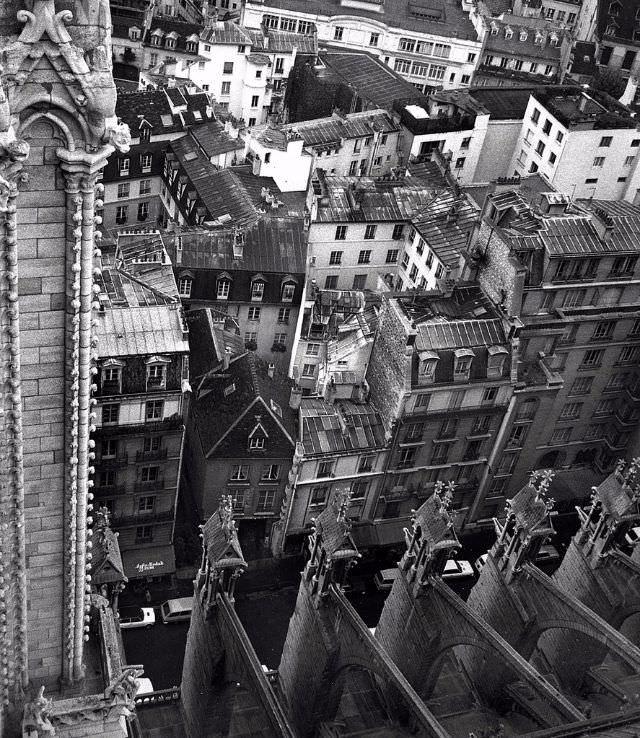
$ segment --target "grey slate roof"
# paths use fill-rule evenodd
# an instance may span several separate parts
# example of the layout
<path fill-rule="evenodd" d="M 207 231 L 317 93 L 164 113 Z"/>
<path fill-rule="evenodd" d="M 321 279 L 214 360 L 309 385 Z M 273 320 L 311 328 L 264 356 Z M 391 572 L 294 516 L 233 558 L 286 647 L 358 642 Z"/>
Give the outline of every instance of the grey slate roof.
<path fill-rule="evenodd" d="M 384 428 L 379 415 L 370 404 L 358 405 L 349 401 L 344 401 L 334 405 L 317 398 L 310 399 L 303 398 L 300 409 L 301 425 L 301 438 L 305 455 L 357 451 L 384 447 Z M 342 415 L 343 425 L 339 422 Z"/>
<path fill-rule="evenodd" d="M 208 157 L 212 157 L 222 153 L 239 150 L 244 148 L 244 143 L 238 138 L 232 138 L 225 130 L 223 124 L 216 120 L 212 120 L 201 125 L 192 127 L 190 132 L 193 137 L 202 148 L 205 153 Z"/>
<path fill-rule="evenodd" d="M 331 144 L 339 144 L 342 139 L 350 139 L 369 136 L 376 131 L 389 132 L 398 131 L 399 127 L 384 110 L 371 110 L 364 113 L 359 113 L 348 115 L 343 118 L 338 116 L 294 123 L 283 126 L 284 130 L 296 132 L 303 138 L 306 146 L 317 146 Z"/>
<path fill-rule="evenodd" d="M 471 319 L 457 320 L 445 322 L 435 319 L 431 321 L 419 324 L 417 327 L 419 338 L 416 342 L 417 350 L 424 349 L 439 350 L 444 349 L 467 348 L 498 345 L 506 343 L 501 320 L 495 318 L 478 320 Z"/>

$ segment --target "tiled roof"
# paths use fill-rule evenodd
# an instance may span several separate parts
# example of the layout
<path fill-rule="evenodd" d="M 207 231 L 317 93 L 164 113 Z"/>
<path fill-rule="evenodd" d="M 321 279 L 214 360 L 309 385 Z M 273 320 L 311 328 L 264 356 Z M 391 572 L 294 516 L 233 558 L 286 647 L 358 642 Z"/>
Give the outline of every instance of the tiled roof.
<path fill-rule="evenodd" d="M 252 45 L 252 39 L 247 30 L 232 21 L 219 21 L 214 23 L 212 27 L 203 29 L 200 33 L 200 38 L 203 42 L 213 44 L 248 45 Z"/>
<path fill-rule="evenodd" d="M 232 428 L 236 422 L 252 407 L 263 416 L 262 424 L 284 428 L 293 446 L 295 435 L 295 413 L 289 406 L 290 392 L 293 382 L 277 369 L 271 379 L 268 375 L 268 365 L 252 352 L 247 351 L 241 355 L 231 360 L 228 370 L 211 371 L 208 376 L 198 382 L 194 382 L 192 408 L 205 454 L 210 453 Z M 191 351 L 194 356 L 202 349 L 196 342 L 192 342 Z M 281 417 L 274 412 L 271 400 L 281 410 Z M 215 423 L 210 422 L 212 417 L 216 419 Z M 195 360 L 202 365 L 205 361 Z"/>
<path fill-rule="evenodd" d="M 315 146 L 331 144 L 338 144 L 344 139 L 350 139 L 369 136 L 378 131 L 385 133 L 399 131 L 398 127 L 384 110 L 372 110 L 348 115 L 344 117 L 335 116 L 307 121 L 303 121 L 283 126 L 283 129 L 297 133 L 303 138 L 306 146 Z"/>
<path fill-rule="evenodd" d="M 335 47 L 329 50 L 321 50 L 318 55 L 320 60 L 345 84 L 353 88 L 357 93 L 359 97 L 367 101 L 373 107 L 391 110 L 394 102 L 399 99 L 413 99 L 420 100 L 426 104 L 427 98 L 423 95 L 412 85 L 386 65 L 377 57 L 362 51 L 338 50 Z"/>
<path fill-rule="evenodd" d="M 302 425 L 301 438 L 304 448 L 304 453 L 308 455 L 317 454 L 347 452 L 378 448 L 384 445 L 384 429 L 381 418 L 371 405 L 358 405 L 349 401 L 343 401 L 335 405 L 316 399 L 312 400 L 302 399 L 300 414 Z"/>
<path fill-rule="evenodd" d="M 380 180 L 370 177 L 347 177 L 325 176 L 318 170 L 315 175 L 323 185 L 322 200 L 317 210 L 316 220 L 320 222 L 353 222 L 407 220 L 418 214 L 433 198 L 435 191 L 414 178 L 403 178 L 396 180 Z"/>
<path fill-rule="evenodd" d="M 251 166 L 237 166 L 232 168 L 233 174 L 241 184 L 250 200 L 254 203 L 255 207 L 263 210 L 267 207 L 263 195 L 265 189 L 275 196 L 280 205 L 275 210 L 269 207 L 268 211 L 279 217 L 303 218 L 305 214 L 306 191 L 300 191 L 284 192 L 280 191 L 274 179 L 270 177 L 257 176 L 253 174 Z"/>
<path fill-rule="evenodd" d="M 189 122 L 180 114 L 173 114 L 168 96 L 178 93 L 183 99 L 181 105 L 187 104 L 187 112 L 193 115 L 193 111 L 198 111 L 202 120 L 207 120 L 207 109 L 210 105 L 206 96 L 201 94 L 191 95 L 174 88 L 170 89 L 149 90 L 129 92 L 121 91 L 118 95 L 116 107 L 116 113 L 130 128 L 133 137 L 138 137 L 141 124 L 145 121 L 152 126 L 152 135 L 168 134 L 185 130 Z"/>
<path fill-rule="evenodd" d="M 239 150 L 244 148 L 244 143 L 238 138 L 233 138 L 226 132 L 223 124 L 216 120 L 212 120 L 201 125 L 197 125 L 192 128 L 190 132 L 193 137 L 202 148 L 205 153 L 209 158 L 227 152 Z"/>
<path fill-rule="evenodd" d="M 416 33 L 427 33 L 437 36 L 476 40 L 477 36 L 467 13 L 463 12 L 461 4 L 454 0 L 387 0 L 383 3 L 373 1 L 349 4 L 347 10 L 340 0 L 268 0 L 258 6 L 262 12 L 276 14 L 280 8 L 296 12 L 324 17 L 343 16 L 347 11 L 349 16 L 361 17 Z"/>
<path fill-rule="evenodd" d="M 302 220 L 276 217 L 262 218 L 244 232 L 245 238 L 242 258 L 234 258 L 233 245 L 233 231 L 229 229 L 218 229 L 214 230 L 196 229 L 181 232 L 182 252 L 180 267 L 187 268 L 232 270 L 243 269 L 255 272 L 304 274 L 306 264 L 306 239 Z M 176 253 L 175 236 L 166 236 L 168 253 L 174 258 Z"/>
<path fill-rule="evenodd" d="M 418 232 L 445 265 L 452 266 L 458 263 L 461 252 L 469 243 L 469 239 L 479 215 L 479 209 L 473 205 L 465 196 L 457 196 L 449 189 L 438 194 L 425 210 L 412 220 L 412 224 Z"/>

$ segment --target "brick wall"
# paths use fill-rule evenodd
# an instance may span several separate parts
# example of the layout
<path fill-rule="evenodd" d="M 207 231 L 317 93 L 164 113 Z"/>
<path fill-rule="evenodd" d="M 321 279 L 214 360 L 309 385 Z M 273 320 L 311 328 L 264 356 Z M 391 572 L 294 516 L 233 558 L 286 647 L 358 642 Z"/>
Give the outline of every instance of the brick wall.
<path fill-rule="evenodd" d="M 61 674 L 63 601 L 63 518 L 65 441 L 64 432 L 65 397 L 64 392 L 65 364 L 65 204 L 64 179 L 55 164 L 55 150 L 62 142 L 54 138 L 52 129 L 46 122 L 31 127 L 31 152 L 25 170 L 31 178 L 18 197 L 18 234 L 22 393 L 23 400 L 26 555 L 30 597 L 28 614 L 30 674 L 35 683 L 53 683 Z"/>
<path fill-rule="evenodd" d="M 401 316 L 393 305 L 387 301 L 383 301 L 379 322 L 379 326 L 373 346 L 366 377 L 371 390 L 371 399 L 380 414 L 386 429 L 389 430 L 393 422 L 397 418 L 401 408 L 402 397 L 406 391 L 410 390 L 410 374 L 411 358 L 406 356 L 406 348 L 408 321 Z"/>

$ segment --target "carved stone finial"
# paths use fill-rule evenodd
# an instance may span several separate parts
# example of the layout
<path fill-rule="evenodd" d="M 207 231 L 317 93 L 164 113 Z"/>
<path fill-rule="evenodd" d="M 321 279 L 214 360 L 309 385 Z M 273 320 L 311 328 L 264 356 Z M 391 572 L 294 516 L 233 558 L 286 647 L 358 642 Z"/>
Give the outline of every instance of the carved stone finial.
<path fill-rule="evenodd" d="M 0 133 L 0 212 L 6 211 L 9 197 L 17 195 L 17 182 L 26 180 L 26 174 L 22 172 L 23 163 L 29 155 L 29 146 L 26 141 L 13 138 L 11 140 L 3 141 L 4 134 Z M 10 127 L 6 137 L 13 136 L 13 129 Z"/>
<path fill-rule="evenodd" d="M 74 17 L 70 10 L 55 11 L 55 0 L 34 0 L 33 11 L 19 10 L 17 14 L 18 20 L 26 24 L 18 40 L 23 43 L 30 44 L 37 43 L 46 34 L 52 42 L 59 44 L 71 42 L 71 37 L 63 24 L 70 22 Z"/>

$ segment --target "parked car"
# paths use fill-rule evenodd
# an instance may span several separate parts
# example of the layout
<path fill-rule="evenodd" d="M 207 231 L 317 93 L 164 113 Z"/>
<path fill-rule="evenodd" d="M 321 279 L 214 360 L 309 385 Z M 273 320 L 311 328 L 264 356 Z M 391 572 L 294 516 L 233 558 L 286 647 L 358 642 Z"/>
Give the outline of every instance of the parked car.
<path fill-rule="evenodd" d="M 377 589 L 382 591 L 391 589 L 395 580 L 399 575 L 400 572 L 398 568 L 391 568 L 387 569 L 384 569 L 377 572 L 374 577 L 374 583 Z"/>
<path fill-rule="evenodd" d="M 479 574 L 486 563 L 486 562 L 488 558 L 488 553 L 485 553 L 478 557 L 474 563 L 475 568 L 478 573 Z"/>
<path fill-rule="evenodd" d="M 160 608 L 162 621 L 165 625 L 174 622 L 189 621 L 191 617 L 193 606 L 193 597 L 186 597 L 184 598 L 177 598 L 168 600 L 163 603 Z"/>
<path fill-rule="evenodd" d="M 150 607 L 142 607 L 133 606 L 129 607 L 122 607 L 119 611 L 120 629 L 149 628 L 154 625 L 156 621 L 154 609 Z"/>
<path fill-rule="evenodd" d="M 640 527 L 634 527 L 629 530 L 625 536 L 625 542 L 631 546 L 635 546 L 640 540 Z"/>
<path fill-rule="evenodd" d="M 139 677 L 137 681 L 138 681 L 138 689 L 135 696 L 141 696 L 155 692 L 151 679 L 144 677 Z"/>
<path fill-rule="evenodd" d="M 473 568 L 469 562 L 464 560 L 449 559 L 446 563 L 442 575 L 442 579 L 453 579 L 466 578 L 474 575 L 474 571 Z"/>

